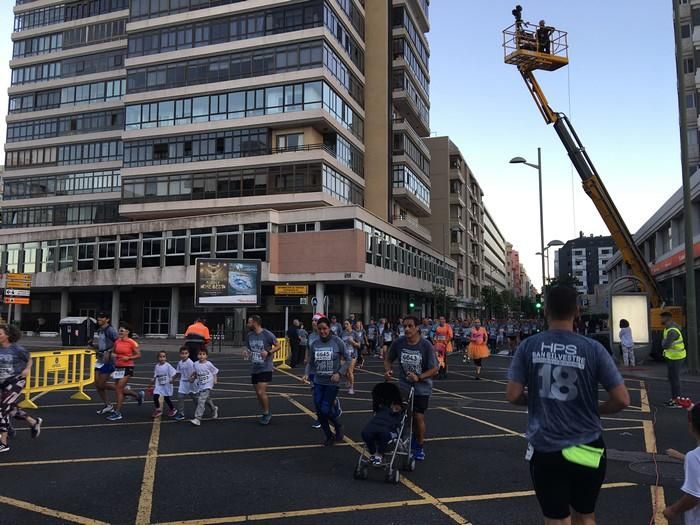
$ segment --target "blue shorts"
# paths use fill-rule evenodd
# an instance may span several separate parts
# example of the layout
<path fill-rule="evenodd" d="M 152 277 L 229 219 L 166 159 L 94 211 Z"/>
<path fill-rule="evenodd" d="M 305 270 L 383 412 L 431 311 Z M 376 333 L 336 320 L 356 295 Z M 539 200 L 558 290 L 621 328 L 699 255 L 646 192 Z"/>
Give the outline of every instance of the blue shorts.
<path fill-rule="evenodd" d="M 111 363 L 104 363 L 102 367 L 101 368 L 97 368 L 96 371 L 99 374 L 104 374 L 108 375 L 112 373 L 115 369 L 114 365 L 110 362 Z"/>

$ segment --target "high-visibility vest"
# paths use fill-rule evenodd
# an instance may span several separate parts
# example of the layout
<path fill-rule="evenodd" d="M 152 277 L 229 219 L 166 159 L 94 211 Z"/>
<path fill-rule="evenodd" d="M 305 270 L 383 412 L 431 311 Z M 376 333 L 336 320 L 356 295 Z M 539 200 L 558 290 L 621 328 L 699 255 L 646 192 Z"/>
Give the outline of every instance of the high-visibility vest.
<path fill-rule="evenodd" d="M 670 360 L 680 360 L 686 358 L 686 351 L 685 347 L 682 333 L 680 329 L 674 326 L 664 329 L 663 335 L 664 341 L 666 338 L 668 333 L 673 330 L 677 331 L 679 336 L 672 344 L 669 348 L 665 349 L 663 352 L 663 356 Z"/>

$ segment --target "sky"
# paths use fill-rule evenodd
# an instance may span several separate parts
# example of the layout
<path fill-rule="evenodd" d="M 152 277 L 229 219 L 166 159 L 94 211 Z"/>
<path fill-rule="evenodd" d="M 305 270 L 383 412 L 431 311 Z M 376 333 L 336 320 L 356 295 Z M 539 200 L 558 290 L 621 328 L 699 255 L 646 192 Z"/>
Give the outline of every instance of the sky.
<path fill-rule="evenodd" d="M 456 143 L 484 190 L 486 205 L 506 239 L 514 244 L 534 284 L 540 285 L 539 222 L 537 171 L 526 166 L 507 163 L 513 156 L 522 156 L 535 164 L 538 146 L 542 148 L 544 192 L 545 242 L 556 239 L 567 241 L 583 230 L 584 234 L 607 235 L 607 230 L 584 191 L 553 128 L 545 124 L 514 66 L 503 64 L 502 29 L 512 24 L 513 0 L 432 0 L 430 10 L 431 134 L 449 136 Z M 681 184 L 681 177 L 673 27 L 671 0 L 644 1 L 642 9 L 638 0 L 588 0 L 584 2 L 553 0 L 522 0 L 524 19 L 535 22 L 544 18 L 548 24 L 569 32 L 570 65 L 556 72 L 540 72 L 538 76 L 553 109 L 568 114 L 625 221 L 633 234 Z M 0 10 L 8 16 L 0 17 L 0 64 L 8 64 L 13 49 L 8 37 L 12 29 L 12 0 L 0 0 Z M 6 113 L 10 76 L 8 67 L 0 67 L 0 114 Z M 0 119 L 0 137 L 5 138 L 5 120 Z"/>
<path fill-rule="evenodd" d="M 541 284 L 539 218 L 537 170 L 521 165 L 512 165 L 507 161 L 518 155 L 536 164 L 538 147 L 542 147 L 544 220 L 545 242 L 572 239 L 580 234 L 608 235 L 607 229 L 583 189 L 552 126 L 546 125 L 515 67 L 503 63 L 502 29 L 513 23 L 512 11 L 516 0 L 432 0 L 430 7 L 431 132 L 435 135 L 448 135 L 459 148 L 485 193 L 485 203 L 506 239 L 514 244 L 534 285 Z M 570 65 L 555 72 L 539 71 L 536 75 L 553 109 L 568 115 L 632 234 L 681 186 L 681 173 L 672 4 L 670 0 L 655 0 L 641 3 L 637 0 L 588 0 L 584 3 L 556 0 L 522 0 L 523 19 L 535 23 L 542 19 L 551 25 L 568 32 Z M 553 277 L 554 252 L 551 248 L 550 265 Z"/>

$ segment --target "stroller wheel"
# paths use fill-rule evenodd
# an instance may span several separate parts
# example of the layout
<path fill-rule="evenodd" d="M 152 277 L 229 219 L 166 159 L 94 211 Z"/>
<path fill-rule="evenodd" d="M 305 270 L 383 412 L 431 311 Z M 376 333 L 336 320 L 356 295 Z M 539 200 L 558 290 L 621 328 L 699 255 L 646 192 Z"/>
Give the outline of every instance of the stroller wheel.
<path fill-rule="evenodd" d="M 403 468 L 406 471 L 411 472 L 415 471 L 416 463 L 416 462 L 415 458 L 411 455 L 410 455 L 405 459 L 404 463 Z"/>
<path fill-rule="evenodd" d="M 398 484 L 400 479 L 400 474 L 398 469 L 389 469 L 387 472 L 385 480 L 387 483 Z"/>
<path fill-rule="evenodd" d="M 354 479 L 361 480 L 366 480 L 368 477 L 368 470 L 367 466 L 363 465 L 364 466 L 358 467 L 356 468 L 354 472 Z"/>

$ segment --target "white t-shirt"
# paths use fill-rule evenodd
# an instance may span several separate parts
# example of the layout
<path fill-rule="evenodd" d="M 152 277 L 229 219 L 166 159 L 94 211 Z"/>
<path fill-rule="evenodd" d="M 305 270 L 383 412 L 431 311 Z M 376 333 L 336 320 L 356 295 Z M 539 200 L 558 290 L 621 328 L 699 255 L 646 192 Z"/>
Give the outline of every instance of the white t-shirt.
<path fill-rule="evenodd" d="M 684 465 L 685 475 L 685 480 L 681 490 L 687 494 L 695 497 L 700 498 L 700 446 L 686 454 Z M 699 504 L 684 513 L 685 525 L 700 525 L 700 504 Z"/>
<path fill-rule="evenodd" d="M 178 391 L 179 394 L 189 394 L 194 392 L 193 386 L 190 380 L 190 378 L 194 372 L 194 364 L 188 357 L 184 361 L 182 360 L 178 361 L 177 366 L 177 371 L 180 375 Z"/>
<path fill-rule="evenodd" d="M 218 374 L 218 370 L 211 362 L 207 361 L 203 364 L 199 362 L 194 363 L 194 369 L 197 376 L 195 388 L 197 392 L 214 388 L 214 376 Z"/>
<path fill-rule="evenodd" d="M 163 364 L 156 364 L 154 370 L 154 387 L 153 394 L 171 397 L 173 393 L 172 377 L 178 372 L 167 362 Z"/>

